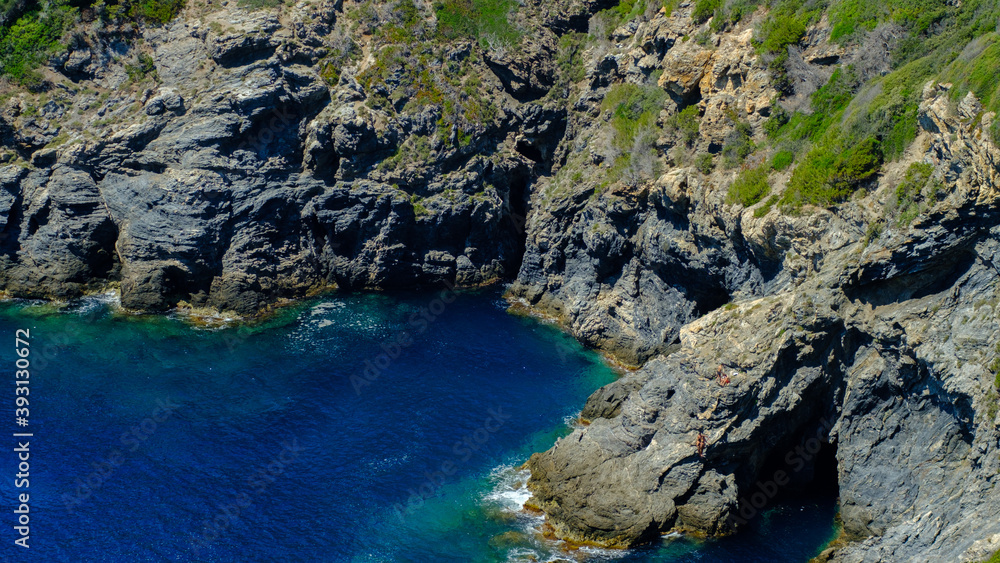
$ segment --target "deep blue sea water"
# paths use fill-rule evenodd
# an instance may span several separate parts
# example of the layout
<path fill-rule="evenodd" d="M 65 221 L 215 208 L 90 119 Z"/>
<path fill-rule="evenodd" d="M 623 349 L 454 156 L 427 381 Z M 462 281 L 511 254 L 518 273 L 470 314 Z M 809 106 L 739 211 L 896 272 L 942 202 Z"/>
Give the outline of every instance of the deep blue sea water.
<path fill-rule="evenodd" d="M 519 512 L 524 474 L 515 468 L 562 436 L 590 393 L 616 376 L 597 356 L 551 326 L 508 313 L 496 290 L 460 295 L 454 303 L 435 302 L 439 294 L 333 296 L 286 308 L 264 326 L 205 329 L 172 317 L 136 317 L 118 313 L 110 299 L 90 298 L 65 306 L 16 301 L 0 303 L 0 334 L 8 344 L 0 348 L 0 438 L 1 560 L 50 562 L 251 561 L 544 561 L 556 558 L 593 561 L 805 562 L 835 535 L 832 500 L 777 504 L 753 522 L 752 532 L 719 541 L 699 542 L 682 538 L 628 552 L 566 551 L 536 534 L 539 519 Z M 15 426 L 15 330 L 30 329 L 29 427 Z M 16 488 L 15 432 L 31 431 L 29 488 Z M 16 495 L 30 493 L 30 549 L 15 546 Z"/>

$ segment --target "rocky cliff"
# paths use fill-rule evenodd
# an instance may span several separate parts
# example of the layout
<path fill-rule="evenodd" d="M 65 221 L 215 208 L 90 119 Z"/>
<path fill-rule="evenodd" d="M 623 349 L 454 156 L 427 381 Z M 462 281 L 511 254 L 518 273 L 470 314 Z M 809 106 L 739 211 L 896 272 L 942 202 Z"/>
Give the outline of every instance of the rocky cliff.
<path fill-rule="evenodd" d="M 753 494 L 773 495 L 775 475 L 807 489 L 816 476 L 834 469 L 847 545 L 823 555 L 837 561 L 973 561 L 998 547 L 1000 436 L 994 380 L 997 337 L 996 146 L 988 133 L 993 117 L 970 95 L 956 106 L 948 97 L 950 86 L 929 82 L 921 95 L 917 138 L 868 190 L 835 210 L 787 215 L 762 203 L 751 209 L 730 203 L 725 186 L 733 180 L 716 172 L 708 176 L 691 167 L 673 166 L 650 182 L 621 183 L 603 190 L 594 182 L 582 181 L 553 197 L 561 174 L 541 179 L 533 192 L 525 259 L 511 294 L 559 318 L 584 340 L 643 367 L 595 394 L 582 412 L 589 424 L 530 460 L 532 504 L 545 512 L 553 535 L 583 543 L 628 547 L 673 529 L 719 534 L 732 533 L 763 505 Z M 623 32 L 616 62 L 621 77 L 662 67 L 658 83 L 673 93 L 677 111 L 692 102 L 702 107 L 701 131 L 693 143 L 708 151 L 731 133 L 724 115 L 740 112 L 758 137 L 775 91 L 747 45 L 750 36 L 740 27 L 713 39 L 715 50 L 675 43 L 697 31 L 682 11 L 669 20 L 655 19 Z M 602 167 L 598 138 L 607 127 L 596 103 L 577 102 L 561 151 L 582 153 L 582 167 Z M 912 224 L 899 217 L 900 186 L 911 180 L 922 169 L 928 197 Z M 803 63 L 821 67 L 858 55 L 831 48 L 818 28 L 816 43 L 802 45 Z M 778 174 L 771 180 L 779 191 L 789 176 Z"/>
<path fill-rule="evenodd" d="M 368 36 L 356 43 L 350 36 L 372 32 L 345 15 L 342 4 L 308 2 L 274 11 L 250 11 L 236 7 L 193 6 L 172 23 L 123 37 L 106 32 L 77 35 L 68 53 L 52 62 L 40 93 L 9 91 L 1 111 L 9 164 L 2 169 L 3 265 L 0 283 L 11 295 L 64 298 L 118 284 L 125 308 L 163 311 L 181 302 L 252 315 L 273 301 L 330 287 L 365 288 L 411 287 L 445 281 L 475 285 L 515 275 L 520 263 L 528 182 L 546 169 L 546 155 L 561 135 L 563 112 L 537 99 L 551 69 L 533 64 L 537 51 L 508 55 L 500 73 L 490 71 L 495 62 L 468 41 L 391 43 Z M 537 49 L 544 53 L 562 20 L 541 17 Z M 361 59 L 341 75 L 338 57 Z"/>
<path fill-rule="evenodd" d="M 1000 548 L 1000 420 L 995 379 L 1000 368 L 998 158 L 989 88 L 975 89 L 920 61 L 890 60 L 907 47 L 900 23 L 867 24 L 842 41 L 842 22 L 801 3 L 704 10 L 704 2 L 656 4 L 577 1 L 500 3 L 500 20 L 476 21 L 473 3 L 400 2 L 302 2 L 273 5 L 189 3 L 174 20 L 159 26 L 108 25 L 84 12 L 66 48 L 51 56 L 30 88 L 8 83 L 0 100 L 0 222 L 0 285 L 8 295 L 61 299 L 116 287 L 126 308 L 145 312 L 190 305 L 253 315 L 274 302 L 332 288 L 365 289 L 511 281 L 509 297 L 635 369 L 593 395 L 581 413 L 586 424 L 530 460 L 532 506 L 545 512 L 549 533 L 574 542 L 630 547 L 676 529 L 713 535 L 733 533 L 774 495 L 820 486 L 837 488 L 845 536 L 822 557 L 834 561 L 974 561 Z M 956 73 L 993 52 L 993 39 L 979 38 L 946 67 Z"/>

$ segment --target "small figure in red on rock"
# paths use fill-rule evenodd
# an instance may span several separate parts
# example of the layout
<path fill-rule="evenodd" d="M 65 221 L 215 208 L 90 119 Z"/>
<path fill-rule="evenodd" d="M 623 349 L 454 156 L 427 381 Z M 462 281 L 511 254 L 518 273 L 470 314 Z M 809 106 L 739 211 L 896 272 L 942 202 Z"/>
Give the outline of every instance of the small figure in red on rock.
<path fill-rule="evenodd" d="M 707 445 L 707 441 L 705 435 L 699 432 L 696 442 L 697 453 L 700 458 L 704 458 L 704 450 Z"/>
<path fill-rule="evenodd" d="M 717 380 L 720 386 L 727 386 L 730 382 L 730 378 L 725 372 L 723 365 L 719 365 L 717 369 Z"/>

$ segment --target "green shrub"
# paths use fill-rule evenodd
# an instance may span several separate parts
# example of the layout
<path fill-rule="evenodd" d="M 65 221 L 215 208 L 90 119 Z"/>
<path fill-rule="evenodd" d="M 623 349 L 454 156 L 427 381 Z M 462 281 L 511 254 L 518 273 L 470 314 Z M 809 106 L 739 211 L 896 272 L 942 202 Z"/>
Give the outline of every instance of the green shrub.
<path fill-rule="evenodd" d="M 832 22 L 831 39 L 835 40 L 852 35 L 859 29 L 873 29 L 877 23 L 878 16 L 876 3 L 862 0 L 841 0 L 831 8 L 830 15 Z"/>
<path fill-rule="evenodd" d="M 727 199 L 730 203 L 739 203 L 745 207 L 749 207 L 757 203 L 770 192 L 770 186 L 768 182 L 768 171 L 764 166 L 743 171 L 739 175 L 730 187 Z"/>
<path fill-rule="evenodd" d="M 778 196 L 771 196 L 763 205 L 754 210 L 753 216 L 756 218 L 761 218 L 768 214 L 772 208 L 779 200 Z"/>
<path fill-rule="evenodd" d="M 755 37 L 759 50 L 770 53 L 778 53 L 786 50 L 786 46 L 797 44 L 804 37 L 808 21 L 808 15 L 778 14 L 762 23 Z"/>
<path fill-rule="evenodd" d="M 125 69 L 131 83 L 136 83 L 141 81 L 149 75 L 156 81 L 157 75 L 154 61 L 151 56 L 145 53 L 139 53 L 135 64 L 126 65 Z"/>
<path fill-rule="evenodd" d="M 105 4 L 96 3 L 94 7 L 103 6 L 100 11 L 103 20 L 110 21 L 128 21 L 156 25 L 162 25 L 172 20 L 184 6 L 184 0 L 122 0 L 122 1 Z"/>
<path fill-rule="evenodd" d="M 410 198 L 411 205 L 415 216 L 417 217 L 421 217 L 429 215 L 430 213 L 429 209 L 423 204 L 423 198 L 422 198 L 415 194 L 412 194 Z"/>
<path fill-rule="evenodd" d="M 518 3 L 514 0 L 442 0 L 434 4 L 438 22 L 438 32 L 447 39 L 476 39 L 485 47 L 498 43 L 511 46 L 518 44 L 522 35 L 509 21 L 509 14 L 518 8 Z"/>
<path fill-rule="evenodd" d="M 612 126 L 615 132 L 614 145 L 620 149 L 625 150 L 632 149 L 636 138 L 640 133 L 651 131 L 655 124 L 660 110 L 666 97 L 666 93 L 659 87 L 652 85 L 643 86 L 623 83 L 614 85 L 609 91 L 602 103 L 603 110 L 612 112 Z"/>
<path fill-rule="evenodd" d="M 630 21 L 644 12 L 646 8 L 646 0 L 621 0 L 616 6 L 610 9 L 616 11 L 618 16 L 617 20 L 622 23 Z"/>
<path fill-rule="evenodd" d="M 752 129 L 748 122 L 739 119 L 735 114 L 731 114 L 729 119 L 733 122 L 734 126 L 730 133 L 726 137 L 723 146 L 722 153 L 724 165 L 728 168 L 734 167 L 739 164 L 757 148 L 752 139 Z"/>
<path fill-rule="evenodd" d="M 892 22 L 900 25 L 909 31 L 919 34 L 926 32 L 930 26 L 948 17 L 949 7 L 946 0 L 883 0 L 879 2 L 872 2 L 864 0 L 840 0 L 831 6 L 829 15 L 832 26 L 830 39 L 835 40 L 851 37 L 857 32 L 874 29 L 879 23 Z"/>
<path fill-rule="evenodd" d="M 703 174 L 707 175 L 711 173 L 714 167 L 713 156 L 709 153 L 700 153 L 695 160 L 695 167 Z"/>
<path fill-rule="evenodd" d="M 669 118 L 665 125 L 668 130 L 672 130 L 677 136 L 679 141 L 686 146 L 690 146 L 697 138 L 700 131 L 700 115 L 697 105 L 689 105 Z"/>
<path fill-rule="evenodd" d="M 152 24 L 165 24 L 171 21 L 180 11 L 184 5 L 184 0 L 140 0 L 131 4 L 129 15 L 132 19 Z M 280 0 L 254 0 L 262 3 L 265 6 L 272 7 L 277 6 Z M 275 4 L 269 4 L 269 2 L 275 2 Z"/>
<path fill-rule="evenodd" d="M 681 0 L 663 0 L 663 5 L 665 13 L 665 16 L 669 18 L 678 5 Z"/>
<path fill-rule="evenodd" d="M 272 9 L 282 5 L 283 0 L 239 0 L 237 4 L 240 7 L 248 10 L 249 11 L 254 11 L 264 9 Z"/>
<path fill-rule="evenodd" d="M 783 126 L 789 122 L 790 117 L 787 111 L 781 105 L 774 104 L 771 109 L 771 114 L 763 124 L 763 128 L 768 138 L 773 139 L 777 138 L 778 134 Z"/>
<path fill-rule="evenodd" d="M 853 146 L 845 152 L 840 153 L 834 160 L 831 169 L 831 174 L 828 180 L 832 188 L 839 193 L 849 194 L 862 183 L 875 175 L 882 163 L 883 159 L 881 144 L 873 138 L 868 138 L 858 145 Z"/>
<path fill-rule="evenodd" d="M 775 154 L 772 160 L 772 168 L 777 171 L 783 170 L 789 167 L 792 163 L 794 159 L 794 153 L 787 150 L 783 150 L 776 153 Z"/>
<path fill-rule="evenodd" d="M 8 27 L 0 27 L 0 74 L 10 77 L 16 82 L 26 86 L 35 86 L 41 82 L 41 76 L 33 71 L 51 55 L 66 48 L 59 42 L 63 35 L 76 20 L 76 10 L 60 1 L 43 4 L 43 9 L 25 13 Z"/>
<path fill-rule="evenodd" d="M 696 0 L 692 14 L 692 18 L 694 22 L 699 24 L 703 23 L 712 17 L 715 13 L 722 5 L 722 0 Z"/>
<path fill-rule="evenodd" d="M 559 38 L 559 48 L 557 53 L 556 62 L 560 72 L 561 77 L 570 83 L 576 83 L 582 81 L 586 76 L 586 70 L 583 58 L 583 53 L 586 47 L 587 34 L 581 33 L 568 33 Z"/>
<path fill-rule="evenodd" d="M 991 558 L 987 561 L 984 563 L 1000 563 L 1000 550 L 999 550 L 993 554 Z M 1000 388 L 1000 383 L 998 383 L 997 387 Z"/>
<path fill-rule="evenodd" d="M 326 62 L 321 65 L 320 76 L 329 86 L 336 86 L 339 82 L 341 71 L 338 65 L 332 62 Z"/>
<path fill-rule="evenodd" d="M 804 204 L 828 206 L 843 202 L 858 188 L 876 174 L 882 164 L 883 158 L 880 143 L 875 139 L 869 138 L 856 145 L 845 149 L 843 142 L 830 141 L 811 150 L 793 172 L 782 200 L 784 206 L 795 209 Z"/>

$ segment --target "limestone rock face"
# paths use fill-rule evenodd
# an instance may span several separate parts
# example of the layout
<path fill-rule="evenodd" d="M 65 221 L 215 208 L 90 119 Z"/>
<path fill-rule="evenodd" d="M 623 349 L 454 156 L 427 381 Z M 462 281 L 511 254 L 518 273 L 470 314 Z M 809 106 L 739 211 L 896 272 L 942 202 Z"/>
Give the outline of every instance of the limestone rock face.
<path fill-rule="evenodd" d="M 740 219 L 723 212 L 724 190 L 692 167 L 680 165 L 678 152 L 719 152 L 736 127 L 733 116 L 759 131 L 776 95 L 767 70 L 756 60 L 750 24 L 700 42 L 692 38 L 707 33 L 707 27 L 692 23 L 689 6 L 683 6 L 667 19 L 662 13 L 635 26 L 615 30 L 621 43 L 605 54 L 590 52 L 591 78 L 568 115 L 567 137 L 556 151 L 562 166 L 553 177 L 541 177 L 532 195 L 524 260 L 509 295 L 563 320 L 582 341 L 614 353 L 623 362 L 636 366 L 675 343 L 681 326 L 741 294 L 754 294 L 782 281 L 775 278 L 783 251 L 764 252 L 731 233 L 741 230 Z M 597 77 L 618 76 L 627 83 L 640 83 L 659 72 L 656 82 L 670 100 L 657 123 L 667 126 L 675 113 L 693 105 L 700 115 L 697 135 L 686 144 L 673 136 L 656 141 L 668 159 L 665 172 L 656 178 L 653 164 L 627 172 L 623 181 L 603 190 L 600 180 L 623 154 L 609 137 L 611 112 L 600 103 L 610 89 L 608 82 Z"/>
<path fill-rule="evenodd" d="M 0 283 L 8 293 L 38 297 L 70 297 L 111 285 L 120 289 L 123 306 L 138 311 L 164 311 L 182 302 L 252 315 L 279 300 L 331 287 L 383 288 L 455 283 L 472 286 L 515 276 L 521 260 L 527 194 L 533 178 L 551 166 L 553 150 L 565 126 L 565 111 L 554 100 L 542 99 L 554 83 L 555 33 L 546 26 L 567 30 L 586 22 L 598 6 L 588 3 L 537 6 L 525 12 L 523 25 L 535 28 L 519 50 L 457 42 L 440 44 L 429 61 L 427 51 L 399 53 L 400 44 L 359 44 L 339 2 L 303 2 L 273 10 L 244 11 L 234 3 L 206 14 L 185 14 L 164 27 L 141 29 L 143 41 L 130 45 L 80 37 L 52 71 L 64 71 L 69 79 L 39 108 L 29 92 L 10 97 L 0 111 L 0 127 L 4 264 Z M 407 103 L 430 90 L 436 103 Z M 428 68 L 422 78 L 408 74 L 417 63 Z M 328 63 L 331 51 L 354 54 Z"/>
<path fill-rule="evenodd" d="M 707 223 L 725 230 L 716 237 L 746 251 L 748 268 L 765 280 L 732 305 L 718 308 L 678 328 L 678 347 L 591 396 L 583 415 L 591 422 L 530 459 L 532 504 L 544 510 L 554 533 L 570 540 L 613 546 L 630 546 L 676 529 L 722 535 L 739 529 L 753 494 L 779 470 L 790 476 L 792 488 L 818 474 L 835 470 L 847 545 L 824 554 L 827 560 L 853 562 L 900 560 L 974 561 L 991 552 L 1000 500 L 995 485 L 1000 469 L 1000 424 L 989 364 L 1000 332 L 996 314 L 997 276 L 996 145 L 967 116 L 978 113 L 976 99 L 967 99 L 952 113 L 946 101 L 948 85 L 928 84 L 921 107 L 922 131 L 907 158 L 939 165 L 945 163 L 943 195 L 913 225 L 888 229 L 870 241 L 847 217 L 862 217 L 876 205 L 850 202 L 836 214 L 826 212 L 805 216 L 732 217 L 721 207 Z M 676 172 L 656 182 L 677 206 L 704 199 L 676 182 Z M 797 456 L 813 437 L 827 444 L 827 453 L 806 458 Z M 893 194 L 898 179 L 888 173 L 870 198 Z M 683 239 L 660 212 L 658 231 Z M 672 270 L 678 282 L 692 276 L 675 266 Z M 723 385 L 715 373 L 721 363 L 729 380 Z M 778 261 L 769 275 L 763 265 Z M 703 455 L 699 456 L 699 436 L 704 438 Z"/>

